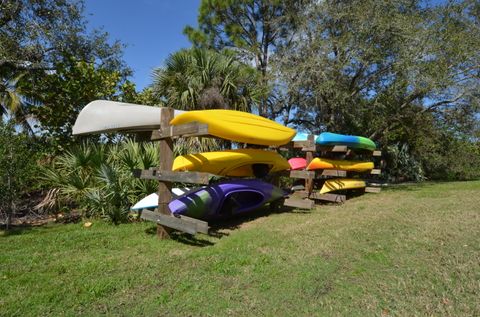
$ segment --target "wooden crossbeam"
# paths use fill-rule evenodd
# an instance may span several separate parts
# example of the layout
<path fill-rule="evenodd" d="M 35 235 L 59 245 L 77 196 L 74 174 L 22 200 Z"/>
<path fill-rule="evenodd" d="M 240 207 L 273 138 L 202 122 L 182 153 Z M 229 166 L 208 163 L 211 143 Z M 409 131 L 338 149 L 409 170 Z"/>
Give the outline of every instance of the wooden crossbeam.
<path fill-rule="evenodd" d="M 296 208 L 305 209 L 313 209 L 315 205 L 313 200 L 307 199 L 303 199 L 299 197 L 292 196 L 292 197 L 285 199 L 284 204 L 284 206 L 292 207 Z"/>
<path fill-rule="evenodd" d="M 376 181 L 372 181 L 367 180 L 366 179 L 368 186 L 377 187 L 387 186 L 387 183 L 383 183 Z"/>
<path fill-rule="evenodd" d="M 207 124 L 203 124 L 198 122 L 190 122 L 192 123 L 180 124 L 182 125 L 169 126 L 164 129 L 156 130 L 152 132 L 151 141 L 159 140 L 172 137 L 181 136 L 185 137 L 198 136 L 204 136 L 209 135 L 209 129 Z"/>
<path fill-rule="evenodd" d="M 334 146 L 320 146 L 317 148 L 321 151 L 332 152 L 346 152 L 350 149 L 346 146 L 342 145 L 336 145 Z"/>
<path fill-rule="evenodd" d="M 290 171 L 290 178 L 311 179 L 319 178 L 332 177 L 346 177 L 347 173 L 346 171 L 338 170 L 323 170 L 315 171 L 297 170 L 294 170 Z"/>
<path fill-rule="evenodd" d="M 340 195 L 328 193 L 326 194 L 321 194 L 317 192 L 313 192 L 309 193 L 305 191 L 297 191 L 296 193 L 295 191 L 295 196 L 299 198 L 307 198 L 311 199 L 328 201 L 342 203 L 346 201 L 346 196 L 344 195 Z"/>
<path fill-rule="evenodd" d="M 209 227 L 207 222 L 192 218 L 184 216 L 180 216 L 178 217 L 171 215 L 162 214 L 145 209 L 142 211 L 141 218 L 143 219 L 154 222 L 161 225 L 184 232 L 194 235 L 198 232 L 208 234 Z"/>
<path fill-rule="evenodd" d="M 365 187 L 365 192 L 368 193 L 379 193 L 381 190 L 381 188 L 379 187 Z"/>
<path fill-rule="evenodd" d="M 162 181 L 173 182 L 189 183 L 196 184 L 209 184 L 209 180 L 216 175 L 208 173 L 196 172 L 183 172 L 165 171 L 161 171 L 157 169 L 153 169 L 145 170 L 135 169 L 133 172 L 133 176 L 138 178 L 145 179 L 150 179 Z"/>
<path fill-rule="evenodd" d="M 331 194 L 329 193 L 325 194 L 321 194 L 317 192 L 312 192 L 309 196 L 310 199 L 320 200 L 333 202 L 342 203 L 346 201 L 346 196 L 344 195 Z"/>

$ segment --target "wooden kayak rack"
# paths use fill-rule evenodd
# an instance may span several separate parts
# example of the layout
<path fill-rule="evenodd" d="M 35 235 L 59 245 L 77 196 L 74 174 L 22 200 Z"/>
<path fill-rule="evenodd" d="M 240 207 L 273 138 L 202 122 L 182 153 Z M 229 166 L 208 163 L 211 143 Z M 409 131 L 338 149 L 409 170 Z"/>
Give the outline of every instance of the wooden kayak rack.
<path fill-rule="evenodd" d="M 141 218 L 150 221 L 157 223 L 157 236 L 162 239 L 169 238 L 172 229 L 179 230 L 191 234 L 195 234 L 198 232 L 208 234 L 209 227 L 207 222 L 184 216 L 173 216 L 168 205 L 172 199 L 172 183 L 208 184 L 214 175 L 209 173 L 172 171 L 173 161 L 174 157 L 173 150 L 175 139 L 182 137 L 210 136 L 208 124 L 196 122 L 173 126 L 169 123 L 174 117 L 174 110 L 171 108 L 160 108 L 160 129 L 152 131 L 150 136 L 150 140 L 159 142 L 159 154 L 160 160 L 158 168 L 143 170 L 138 169 L 133 171 L 133 176 L 142 179 L 151 179 L 159 181 L 158 192 L 158 207 L 153 211 L 145 209 L 141 211 Z"/>
<path fill-rule="evenodd" d="M 316 202 L 320 201 L 338 203 L 344 203 L 348 197 L 344 194 L 335 194 L 331 193 L 321 194 L 316 190 L 314 190 L 315 183 L 331 178 L 335 178 L 359 175 L 373 175 L 377 176 L 381 174 L 381 168 L 375 168 L 366 173 L 349 172 L 341 170 L 314 170 L 310 171 L 304 170 L 296 170 L 290 171 L 290 178 L 305 179 L 305 185 L 303 190 L 296 191 L 285 201 L 284 205 L 297 208 L 308 209 L 314 208 Z M 359 151 L 345 146 L 339 145 L 327 147 L 315 144 L 315 135 L 309 135 L 307 140 L 303 141 L 293 141 L 288 144 L 281 147 L 282 150 L 298 150 L 304 153 L 307 165 L 313 160 L 315 153 L 320 153 L 320 156 L 334 157 L 340 155 L 350 156 L 358 153 L 364 156 L 373 158 L 374 162 L 378 165 L 378 160 L 382 155 L 381 151 Z M 369 185 L 365 188 L 365 192 L 370 193 L 378 193 L 381 189 L 378 183 L 366 183 Z"/>
<path fill-rule="evenodd" d="M 210 180 L 217 176 L 209 173 L 172 171 L 173 161 L 173 147 L 176 139 L 184 137 L 216 137 L 210 134 L 208 124 L 196 122 L 172 126 L 170 122 L 174 116 L 174 110 L 170 108 L 161 108 L 160 117 L 160 129 L 152 131 L 149 140 L 159 142 L 160 161 L 158 167 L 146 170 L 134 170 L 132 176 L 143 179 L 152 179 L 158 181 L 158 207 L 153 211 L 145 209 L 141 211 L 141 218 L 157 223 L 157 236 L 162 239 L 169 238 L 171 230 L 174 229 L 191 234 L 201 233 L 208 234 L 209 227 L 207 222 L 184 216 L 173 216 L 168 205 L 172 199 L 172 183 L 209 184 Z M 334 194 L 320 194 L 313 191 L 315 181 L 338 177 L 346 177 L 349 173 L 339 170 L 330 170 L 308 171 L 290 171 L 279 174 L 306 181 L 304 190 L 296 191 L 284 201 L 284 205 L 304 209 L 314 209 L 316 201 L 326 201 L 338 203 L 344 203 L 347 196 Z M 307 164 L 312 160 L 315 152 L 326 153 L 336 153 L 349 154 L 354 150 L 344 146 L 320 147 L 314 143 L 314 136 L 310 135 L 307 141 L 296 141 L 280 147 L 272 147 L 279 150 L 292 149 L 299 150 L 305 153 Z M 365 192 L 379 192 L 380 188 L 372 185 L 365 188 Z M 374 157 L 381 157 L 381 151 L 374 151 L 369 154 Z M 381 169 L 373 169 L 369 174 L 376 175 L 381 174 Z"/>

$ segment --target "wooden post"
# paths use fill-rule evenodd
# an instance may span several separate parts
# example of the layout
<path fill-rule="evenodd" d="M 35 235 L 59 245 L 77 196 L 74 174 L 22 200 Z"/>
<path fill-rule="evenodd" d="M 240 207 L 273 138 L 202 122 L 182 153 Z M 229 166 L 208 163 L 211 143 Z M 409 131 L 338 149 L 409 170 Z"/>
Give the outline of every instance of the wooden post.
<path fill-rule="evenodd" d="M 305 180 L 305 190 L 309 193 L 311 193 L 313 189 L 313 179 L 311 178 L 309 178 Z M 306 154 L 306 165 L 308 166 L 313 159 L 313 152 L 311 151 L 307 151 Z M 308 140 L 311 145 L 312 143 L 314 148 L 315 146 L 315 142 L 314 135 L 308 135 Z"/>
<path fill-rule="evenodd" d="M 160 160 L 159 165 L 159 170 L 171 171 L 173 163 L 173 141 L 171 137 L 170 137 L 159 140 L 159 156 Z M 160 181 L 158 189 L 158 212 L 161 214 L 170 215 L 171 212 L 168 206 L 172 198 L 171 192 L 172 186 L 171 182 L 165 181 Z M 170 127 L 170 122 L 174 115 L 174 110 L 171 108 L 161 108 L 160 115 L 161 115 L 160 122 L 160 130 L 167 131 Z M 157 224 L 157 236 L 162 239 L 169 238 L 170 229 L 159 224 Z"/>

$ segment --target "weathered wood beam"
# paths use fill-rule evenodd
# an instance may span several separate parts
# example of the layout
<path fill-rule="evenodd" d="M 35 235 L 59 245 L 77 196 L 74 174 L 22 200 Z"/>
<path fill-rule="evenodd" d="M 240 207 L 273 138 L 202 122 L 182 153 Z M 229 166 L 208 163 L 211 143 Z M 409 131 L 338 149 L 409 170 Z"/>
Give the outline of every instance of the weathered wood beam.
<path fill-rule="evenodd" d="M 325 194 L 321 194 L 317 192 L 312 192 L 309 196 L 310 199 L 320 200 L 334 202 L 338 203 L 342 203 L 346 201 L 346 196 L 344 195 L 331 194 L 329 193 Z"/>
<path fill-rule="evenodd" d="M 135 169 L 133 172 L 134 177 L 145 179 L 150 179 L 162 181 L 173 182 L 189 183 L 196 184 L 209 184 L 209 179 L 215 176 L 215 175 L 209 173 L 197 172 L 181 172 L 169 171 L 154 169 L 145 170 Z"/>
<path fill-rule="evenodd" d="M 309 179 L 321 178 L 330 177 L 346 177 L 347 173 L 346 171 L 338 170 L 321 170 L 313 171 L 315 170 L 310 171 L 302 170 L 292 170 L 294 171 L 290 171 L 290 177 L 292 178 Z"/>
<path fill-rule="evenodd" d="M 313 209 L 315 205 L 314 201 L 313 201 L 309 199 L 303 199 L 299 197 L 292 196 L 292 197 L 285 199 L 284 204 L 284 206 L 292 207 L 296 208 L 305 209 Z"/>
<path fill-rule="evenodd" d="M 168 126 L 163 129 L 153 131 L 151 138 L 152 141 L 179 136 L 185 136 L 183 137 L 194 136 L 204 136 L 209 135 L 209 130 L 208 125 L 196 122 L 190 122 L 192 123 L 180 124 L 182 125 Z"/>
<path fill-rule="evenodd" d="M 209 227 L 207 222 L 192 218 L 184 216 L 177 217 L 170 214 L 170 215 L 163 214 L 144 209 L 141 214 L 141 218 L 146 220 L 151 221 L 163 226 L 174 229 L 194 235 L 198 232 L 208 234 Z"/>
<path fill-rule="evenodd" d="M 381 192 L 381 188 L 379 187 L 365 187 L 365 192 L 368 193 L 377 193 Z"/>
<path fill-rule="evenodd" d="M 160 159 L 158 169 L 161 171 L 171 171 L 173 164 L 173 141 L 170 137 L 159 140 L 159 155 Z M 172 192 L 171 194 L 172 185 L 171 180 L 163 179 L 158 183 L 158 213 L 167 216 L 171 214 L 168 204 L 172 199 Z M 174 118 L 174 109 L 170 108 L 160 108 L 160 126 L 162 130 L 169 126 L 169 122 Z M 157 237 L 164 239 L 169 238 L 169 229 L 159 224 L 157 227 Z"/>
<path fill-rule="evenodd" d="M 320 151 L 331 152 L 346 152 L 350 149 L 346 146 L 342 145 L 337 145 L 333 146 L 319 146 Z"/>

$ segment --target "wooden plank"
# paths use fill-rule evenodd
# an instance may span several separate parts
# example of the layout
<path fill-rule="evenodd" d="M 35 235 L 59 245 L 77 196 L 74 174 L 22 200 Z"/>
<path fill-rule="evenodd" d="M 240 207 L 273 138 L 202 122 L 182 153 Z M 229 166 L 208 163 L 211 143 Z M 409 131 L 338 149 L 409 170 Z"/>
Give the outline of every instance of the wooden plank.
<path fill-rule="evenodd" d="M 201 233 L 208 234 L 209 232 L 209 227 L 208 222 L 207 222 L 197 219 L 181 215 L 180 214 L 179 218 L 187 222 L 194 223 L 196 226 L 196 230 Z"/>
<path fill-rule="evenodd" d="M 160 159 L 159 166 L 159 171 L 171 171 L 173 164 L 173 140 L 170 138 L 166 138 L 159 141 L 159 155 Z M 158 187 L 158 213 L 163 215 L 170 216 L 171 212 L 168 206 L 169 203 L 172 199 L 171 188 L 172 190 L 172 183 L 168 180 L 160 180 Z M 169 123 L 174 118 L 174 109 L 170 108 L 160 108 L 160 126 L 162 130 L 168 129 Z M 162 239 L 169 238 L 169 229 L 159 224 L 157 227 L 157 236 Z"/>
<path fill-rule="evenodd" d="M 308 179 L 308 178 L 312 179 L 315 178 L 315 171 L 299 170 L 294 170 L 290 171 L 290 177 L 293 178 Z"/>
<path fill-rule="evenodd" d="M 376 150 L 372 152 L 372 156 L 374 156 L 378 157 L 382 156 L 382 152 L 380 150 Z"/>
<path fill-rule="evenodd" d="M 174 229 L 194 235 L 198 232 L 198 228 L 196 223 L 172 216 L 171 214 L 169 215 L 158 213 L 153 212 L 149 210 L 144 209 L 142 212 L 141 218 L 146 220 L 155 222 L 161 227 L 166 227 Z"/>
<path fill-rule="evenodd" d="M 317 192 L 314 192 L 310 194 L 309 198 L 317 200 L 320 200 L 333 202 L 342 203 L 346 201 L 346 197 L 345 195 L 329 194 L 330 193 L 325 194 L 321 194 Z"/>
<path fill-rule="evenodd" d="M 346 171 L 340 170 L 323 170 L 321 174 L 318 176 L 322 176 L 324 177 L 328 176 L 337 177 L 346 177 L 347 173 Z"/>
<path fill-rule="evenodd" d="M 194 218 L 189 217 L 182 215 L 174 215 L 176 216 L 170 215 L 176 218 L 179 218 L 186 222 L 193 223 L 196 225 L 196 230 L 201 233 L 208 234 L 209 232 L 209 227 L 208 222 Z M 146 216 L 147 215 L 145 219 L 148 220 L 156 222 L 158 217 L 156 216 L 155 215 L 158 215 L 158 210 L 156 207 L 153 212 L 153 216 L 151 211 L 147 209 L 143 209 L 142 213 L 143 215 L 143 212 L 147 212 Z"/>
<path fill-rule="evenodd" d="M 209 173 L 197 172 L 186 172 L 164 171 L 166 170 L 161 171 L 157 169 L 152 170 L 152 169 L 147 170 L 143 170 L 135 169 L 133 172 L 134 177 L 145 179 L 150 179 L 162 181 L 173 182 L 177 182 L 197 184 L 208 184 L 211 177 L 214 177 L 215 175 Z"/>
<path fill-rule="evenodd" d="M 300 149 L 316 147 L 315 146 L 315 144 L 313 139 L 312 139 L 311 140 L 309 135 L 309 139 L 304 141 L 293 141 L 293 148 L 302 148 Z M 314 152 L 315 148 L 313 150 Z M 312 137 L 313 138 L 313 134 Z"/>
<path fill-rule="evenodd" d="M 379 187 L 365 187 L 365 192 L 368 193 L 379 193 L 381 190 L 381 188 Z"/>
<path fill-rule="evenodd" d="M 320 170 L 316 171 L 298 170 L 292 170 L 294 171 L 290 171 L 290 178 L 311 179 L 319 178 L 332 177 L 346 177 L 347 173 L 346 171 L 338 170 Z"/>
<path fill-rule="evenodd" d="M 388 186 L 388 184 L 386 183 L 379 182 L 375 180 L 371 181 L 370 180 L 366 180 L 367 184 L 367 186 L 375 187 L 379 187 Z"/>
<path fill-rule="evenodd" d="M 346 146 L 340 145 L 337 145 L 333 146 L 321 146 L 318 148 L 322 151 L 329 152 L 346 152 L 348 151 L 348 147 Z"/>
<path fill-rule="evenodd" d="M 209 135 L 208 125 L 196 122 L 192 122 L 173 126 L 167 126 L 162 129 L 153 131 L 152 133 L 151 140 L 159 140 L 172 137 L 179 136 L 204 136 Z"/>
<path fill-rule="evenodd" d="M 311 178 L 306 178 L 305 181 L 305 188 L 309 193 L 312 192 L 313 188 L 313 179 Z M 312 151 L 308 151 L 307 153 L 306 151 L 306 161 L 307 167 L 313 159 L 313 153 Z M 313 145 L 314 143 L 314 135 L 309 135 L 308 137 L 308 141 L 310 141 Z"/>
<path fill-rule="evenodd" d="M 284 204 L 284 206 L 286 206 L 303 209 L 313 209 L 315 205 L 313 200 L 307 199 L 303 199 L 296 197 L 293 197 L 285 199 Z"/>
<path fill-rule="evenodd" d="M 370 173 L 370 174 L 375 175 L 380 175 L 381 173 L 381 169 L 372 169 Z"/>

